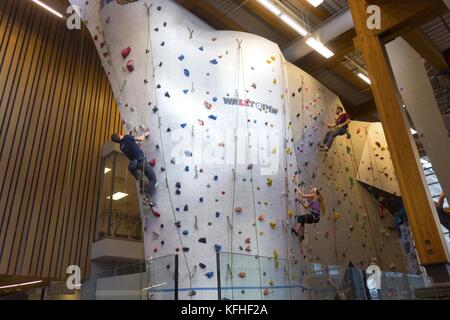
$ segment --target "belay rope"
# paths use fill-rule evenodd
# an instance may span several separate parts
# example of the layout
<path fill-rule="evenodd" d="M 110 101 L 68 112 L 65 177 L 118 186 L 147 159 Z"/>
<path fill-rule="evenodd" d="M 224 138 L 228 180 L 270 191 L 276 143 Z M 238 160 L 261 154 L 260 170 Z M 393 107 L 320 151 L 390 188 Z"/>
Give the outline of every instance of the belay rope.
<path fill-rule="evenodd" d="M 147 31 L 148 35 L 147 40 L 147 56 L 148 54 L 146 73 L 147 71 L 147 80 L 149 76 L 149 67 L 151 66 L 153 81 L 155 78 L 155 70 L 153 56 L 153 52 L 151 49 L 152 42 L 151 23 L 151 9 L 150 11 L 152 5 L 148 6 L 147 3 L 144 3 L 148 18 Z M 168 191 L 169 199 L 170 204 L 174 221 L 178 221 L 175 212 L 175 207 L 173 203 L 172 195 L 170 191 L 170 187 L 168 181 L 168 170 L 165 170 L 165 180 Z M 163 133 L 161 123 L 161 117 L 158 110 L 159 131 L 160 135 L 161 143 L 161 151 L 164 167 L 167 168 L 167 164 L 164 151 Z M 185 262 L 187 271 L 189 275 L 189 285 L 192 292 L 192 280 L 193 276 L 189 266 L 185 252 L 181 249 Z M 155 85 L 153 85 L 153 88 L 156 104 L 157 107 L 159 105 L 158 100 L 158 96 Z M 182 248 L 184 248 L 182 238 L 179 229 L 177 233 Z M 148 86 L 146 86 L 146 96 L 149 97 Z"/>

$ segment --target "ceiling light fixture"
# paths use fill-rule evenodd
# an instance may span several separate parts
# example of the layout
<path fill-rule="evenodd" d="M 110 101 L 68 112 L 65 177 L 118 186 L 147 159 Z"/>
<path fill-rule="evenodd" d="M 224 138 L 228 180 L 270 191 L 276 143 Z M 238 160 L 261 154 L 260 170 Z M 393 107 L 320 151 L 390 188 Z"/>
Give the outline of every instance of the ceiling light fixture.
<path fill-rule="evenodd" d="M 316 51 L 323 56 L 328 59 L 335 55 L 334 54 L 334 53 L 326 47 L 319 41 L 312 37 L 311 37 L 306 40 L 306 44 L 312 48 Z"/>
<path fill-rule="evenodd" d="M 258 2 L 274 14 L 274 15 L 279 16 L 281 13 L 281 11 L 273 4 L 269 1 L 267 0 L 257 0 Z"/>
<path fill-rule="evenodd" d="M 324 2 L 322 1 L 324 0 L 307 0 L 312 6 L 317 7 Z"/>
<path fill-rule="evenodd" d="M 358 73 L 358 77 L 359 77 L 368 84 L 371 85 L 371 81 L 367 76 L 362 73 Z"/>
<path fill-rule="evenodd" d="M 282 14 L 280 18 L 284 22 L 290 27 L 301 35 L 304 36 L 308 35 L 308 31 L 307 31 L 295 21 L 290 17 L 284 14 Z"/>
<path fill-rule="evenodd" d="M 31 0 L 35 3 L 52 13 L 60 18 L 63 18 L 63 15 L 58 12 L 54 9 L 44 3 L 39 0 Z"/>
<path fill-rule="evenodd" d="M 270 1 L 266 0 L 257 0 L 259 3 L 271 12 L 276 16 L 278 17 L 286 24 L 301 35 L 305 36 L 309 34 L 309 32 L 292 18 L 288 15 L 284 13 L 276 6 Z"/>
<path fill-rule="evenodd" d="M 37 281 L 29 282 L 17 284 L 4 286 L 0 286 L 0 289 L 5 289 L 18 287 L 30 285 L 44 282 L 41 280 Z"/>
<path fill-rule="evenodd" d="M 115 201 L 122 199 L 128 196 L 129 195 L 121 192 L 116 192 L 118 193 L 113 194 L 112 199 Z M 108 200 L 112 198 L 109 195 L 107 198 Z"/>

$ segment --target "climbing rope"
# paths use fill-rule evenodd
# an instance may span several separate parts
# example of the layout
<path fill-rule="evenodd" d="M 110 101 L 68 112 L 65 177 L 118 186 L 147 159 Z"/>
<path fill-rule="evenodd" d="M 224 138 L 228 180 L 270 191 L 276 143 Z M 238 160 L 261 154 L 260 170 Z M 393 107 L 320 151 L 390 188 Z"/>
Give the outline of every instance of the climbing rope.
<path fill-rule="evenodd" d="M 147 71 L 147 79 L 149 75 L 149 68 L 151 65 L 153 74 L 152 76 L 155 80 L 155 72 L 153 56 L 151 48 L 152 43 L 151 26 L 151 6 L 148 6 L 147 3 L 144 3 L 147 11 L 148 19 L 148 32 L 147 45 L 148 55 L 146 73 Z M 173 203 L 172 195 L 170 191 L 170 187 L 168 181 L 168 172 L 169 171 L 165 170 L 165 180 L 168 190 L 169 200 L 171 208 L 174 221 L 178 221 L 175 212 L 175 207 Z M 161 145 L 161 151 L 164 167 L 167 168 L 167 164 L 164 151 L 163 133 L 161 125 L 161 119 L 158 109 L 159 125 L 159 129 Z M 191 275 L 191 273 L 185 252 L 181 250 L 182 251 L 188 274 Z M 156 90 L 156 86 L 153 86 L 153 92 L 155 97 L 156 105 L 157 106 L 159 105 L 158 100 L 158 95 Z M 182 238 L 179 229 L 177 233 L 182 248 L 184 248 Z M 192 281 L 191 276 L 189 276 L 189 286 L 192 291 Z M 149 96 L 148 88 L 146 85 L 146 96 Z"/>
<path fill-rule="evenodd" d="M 253 206 L 254 223 L 255 227 L 256 249 L 259 255 L 260 252 L 259 249 L 260 248 L 259 243 L 259 237 L 257 219 L 256 207 L 257 203 L 256 199 L 255 190 L 253 168 L 250 171 L 252 188 Z M 245 67 L 243 52 L 242 47 L 242 39 L 240 43 L 238 40 L 239 45 L 238 48 L 239 61 L 238 65 L 239 65 L 238 69 L 242 69 L 242 78 L 245 89 L 246 82 L 245 73 L 246 68 Z M 250 139 L 249 132 L 250 128 L 249 121 L 248 107 L 245 107 L 246 120 L 247 136 L 247 143 L 250 149 Z M 260 287 L 262 286 L 261 269 L 261 265 L 260 258 L 258 258 L 259 278 L 260 283 Z M 244 92 L 244 101 L 247 101 L 247 97 Z M 240 90 L 239 84 L 237 89 Z M 261 296 L 262 299 L 262 292 L 260 292 Z"/>
<path fill-rule="evenodd" d="M 382 264 L 382 260 L 380 256 L 380 252 L 377 243 L 374 238 L 375 238 L 371 222 L 367 221 L 370 232 L 372 235 L 371 240 L 372 238 L 372 245 L 373 245 L 376 252 L 376 256 L 380 264 Z M 353 153 L 353 157 L 350 157 L 352 161 L 353 171 L 355 174 L 359 176 L 359 172 L 355 156 L 355 150 L 353 142 L 353 136 L 349 139 Z M 369 212 L 367 203 L 361 187 L 360 183 L 356 182 L 358 191 L 363 201 L 366 212 L 369 217 Z M 348 142 L 347 140 L 347 144 L 348 146 Z M 370 145 L 369 143 L 369 147 L 370 149 Z"/>

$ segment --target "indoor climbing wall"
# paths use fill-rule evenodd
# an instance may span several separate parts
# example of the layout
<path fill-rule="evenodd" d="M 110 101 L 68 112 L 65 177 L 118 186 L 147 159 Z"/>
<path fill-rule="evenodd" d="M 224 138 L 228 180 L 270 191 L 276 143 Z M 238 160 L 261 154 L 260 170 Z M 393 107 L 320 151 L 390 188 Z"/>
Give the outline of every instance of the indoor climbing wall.
<path fill-rule="evenodd" d="M 150 138 L 141 145 L 158 178 L 159 186 L 153 199 L 162 217 L 155 218 L 149 208 L 141 205 L 146 257 L 151 260 L 178 253 L 180 299 L 213 299 L 217 297 L 216 252 L 223 252 L 222 275 L 223 297 L 231 299 L 279 299 L 302 298 L 301 284 L 305 276 L 300 265 L 310 263 L 345 264 L 351 261 L 364 267 L 375 257 L 382 266 L 394 264 L 400 269 L 405 267 L 399 244 L 390 239 L 378 244 L 377 206 L 369 201 L 357 182 L 360 163 L 370 161 L 361 141 L 361 156 L 356 160 L 353 141 L 359 137 L 339 137 L 329 154 L 319 152 L 317 143 L 325 133 L 324 121 L 333 121 L 338 98 L 317 81 L 284 60 L 278 45 L 254 35 L 214 30 L 172 1 L 162 0 L 122 1 L 105 0 L 99 1 L 71 0 L 81 8 L 81 15 L 93 38 L 114 91 L 127 132 L 136 136 L 150 131 Z M 303 189 L 313 186 L 321 188 L 326 200 L 326 209 L 320 222 L 307 228 L 306 239 L 302 242 L 290 232 L 295 222 L 295 215 L 306 212 L 295 202 L 294 175 Z M 152 264 L 152 279 L 166 279 L 168 270 L 173 270 L 174 264 L 158 265 Z M 150 294 L 155 300 L 171 297 L 170 288 L 156 289 Z M 264 257 L 264 259 L 226 254 L 227 252 Z M 164 285 L 156 282 L 148 285 Z"/>
<path fill-rule="evenodd" d="M 398 187 L 381 125 L 377 123 L 372 124 L 354 121 L 350 123 L 348 135 L 336 138 L 332 148 L 327 153 L 321 152 L 318 144 L 328 130 L 327 124 L 335 121 L 336 117 L 335 112 L 338 105 L 343 106 L 336 96 L 312 77 L 292 65 L 288 65 L 288 94 L 294 139 L 300 187 L 307 190 L 313 187 L 318 187 L 325 199 L 325 212 L 318 224 L 307 226 L 307 237 L 302 246 L 304 262 L 314 263 L 347 265 L 350 261 L 357 266 L 365 268 L 372 261 L 378 263 L 383 270 L 395 270 L 401 272 L 418 269 L 410 266 L 417 263 L 417 259 L 410 259 L 409 253 L 401 243 L 395 231 L 393 215 L 382 209 L 376 199 L 360 185 L 359 180 L 394 194 L 399 194 Z M 296 212 L 304 212 L 303 208 L 297 204 Z M 405 237 L 410 234 L 409 228 L 405 228 Z"/>

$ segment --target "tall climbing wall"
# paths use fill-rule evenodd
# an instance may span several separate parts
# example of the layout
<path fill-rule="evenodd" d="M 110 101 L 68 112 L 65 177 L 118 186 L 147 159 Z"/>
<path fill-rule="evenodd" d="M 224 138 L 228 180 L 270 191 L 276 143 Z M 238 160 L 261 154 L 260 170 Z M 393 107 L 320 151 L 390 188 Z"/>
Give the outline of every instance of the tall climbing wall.
<path fill-rule="evenodd" d="M 306 263 L 345 264 L 349 261 L 365 266 L 375 257 L 383 267 L 394 263 L 400 270 L 405 266 L 399 244 L 392 239 L 379 240 L 377 205 L 368 200 L 357 183 L 358 167 L 352 140 L 338 138 L 334 148 L 327 154 L 319 153 L 317 143 L 325 132 L 324 120 L 331 122 L 338 98 L 314 79 L 285 61 L 277 44 L 250 34 L 214 30 L 172 1 L 153 0 L 131 1 L 91 1 L 71 0 L 81 8 L 81 14 L 95 42 L 114 91 L 127 131 L 135 136 L 150 131 L 150 138 L 141 145 L 148 159 L 154 166 L 159 184 L 154 200 L 162 217 L 155 218 L 147 207 L 141 206 L 145 242 L 146 258 L 153 259 L 172 254 L 180 254 L 180 299 L 204 299 L 217 297 L 216 251 L 271 257 L 255 264 L 230 254 L 225 262 L 232 277 L 225 279 L 224 286 L 252 288 L 248 290 L 233 290 L 231 298 L 302 298 L 301 292 L 280 289 L 302 283 L 303 275 L 298 266 Z M 326 200 L 326 210 L 319 224 L 307 227 L 307 238 L 302 242 L 289 232 L 295 221 L 294 215 L 305 213 L 295 201 L 293 176 L 304 189 L 314 185 L 321 188 Z M 173 270 L 174 265 L 159 265 L 154 263 L 152 272 L 163 279 L 167 269 Z M 169 298 L 173 294 L 165 290 L 154 290 L 153 298 Z M 284 263 L 284 258 L 298 262 Z"/>

